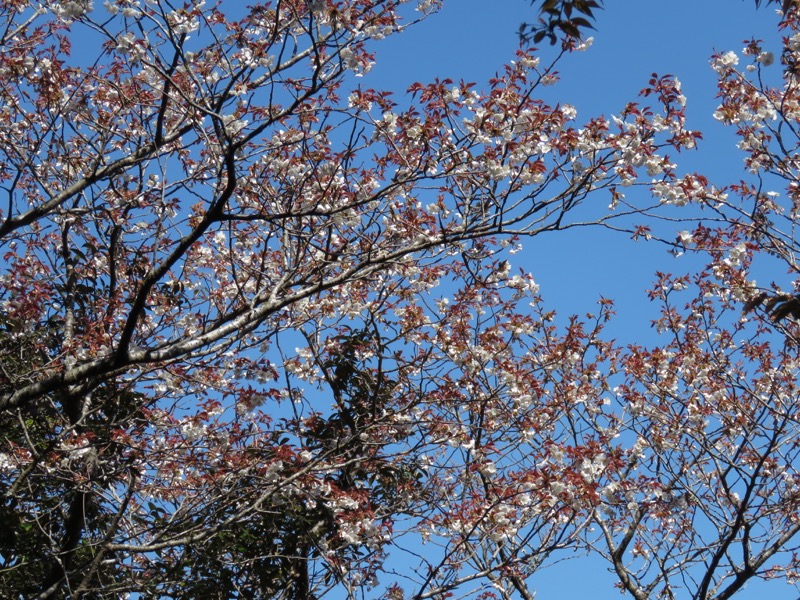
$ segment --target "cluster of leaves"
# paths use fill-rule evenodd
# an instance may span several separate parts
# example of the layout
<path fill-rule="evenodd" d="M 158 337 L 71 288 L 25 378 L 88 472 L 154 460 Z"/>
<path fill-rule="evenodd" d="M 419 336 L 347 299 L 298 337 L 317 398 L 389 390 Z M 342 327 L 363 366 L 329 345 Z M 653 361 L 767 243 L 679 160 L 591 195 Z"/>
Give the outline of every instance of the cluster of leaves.
<path fill-rule="evenodd" d="M 588 0 L 543 0 L 539 8 L 540 16 L 537 23 L 522 23 L 519 30 L 519 35 L 522 42 L 526 44 L 538 44 L 546 38 L 552 46 L 563 36 L 570 38 L 578 39 L 583 36 L 582 31 L 593 28 L 592 22 L 595 18 L 594 10 L 602 9 L 602 1 Z M 531 0 L 531 6 L 538 4 L 539 0 Z"/>
<path fill-rule="evenodd" d="M 764 310 L 768 313 L 773 321 L 779 322 L 790 317 L 795 320 L 800 320 L 800 298 L 791 295 L 783 294 L 770 295 L 768 292 L 761 292 L 745 304 L 744 310 L 747 312 L 763 306 Z"/>

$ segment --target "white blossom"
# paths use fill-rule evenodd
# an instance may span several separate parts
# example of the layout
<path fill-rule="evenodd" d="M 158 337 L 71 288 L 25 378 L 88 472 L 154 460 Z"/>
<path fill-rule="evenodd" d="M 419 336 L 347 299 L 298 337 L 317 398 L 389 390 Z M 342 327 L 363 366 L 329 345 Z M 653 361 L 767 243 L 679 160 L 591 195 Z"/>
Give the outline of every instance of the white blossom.
<path fill-rule="evenodd" d="M 715 59 L 712 63 L 712 68 L 719 73 L 722 73 L 731 68 L 735 67 L 738 63 L 739 59 L 736 53 L 732 51 L 728 51 Z"/>
<path fill-rule="evenodd" d="M 772 52 L 764 51 L 759 54 L 756 58 L 756 61 L 760 63 L 766 67 L 771 66 L 774 62 L 774 55 Z"/>

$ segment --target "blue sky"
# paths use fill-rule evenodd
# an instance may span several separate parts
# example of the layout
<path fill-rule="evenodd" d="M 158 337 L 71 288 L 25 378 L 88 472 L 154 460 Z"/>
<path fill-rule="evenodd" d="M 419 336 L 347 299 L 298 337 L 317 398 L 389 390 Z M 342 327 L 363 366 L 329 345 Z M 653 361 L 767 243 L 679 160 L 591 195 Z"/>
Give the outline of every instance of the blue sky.
<path fill-rule="evenodd" d="M 677 75 L 686 94 L 688 127 L 701 130 L 705 138 L 699 151 L 673 156 L 681 171 L 699 171 L 720 187 L 744 178 L 743 157 L 736 148 L 736 135 L 711 117 L 717 106 L 715 75 L 708 63 L 713 52 L 741 51 L 745 41 L 754 37 L 766 41 L 765 47 L 779 54 L 778 18 L 772 5 L 756 10 L 753 0 L 607 0 L 605 10 L 598 13 L 594 43 L 588 51 L 568 57 L 560 66 L 561 83 L 547 90 L 547 101 L 573 104 L 578 110 L 578 123 L 594 116 L 616 114 L 629 101 L 635 100 L 652 73 Z M 599 230 L 580 229 L 524 242 L 526 251 L 515 256 L 514 264 L 532 273 L 541 287 L 545 302 L 563 315 L 593 311 L 599 295 L 615 299 L 619 315 L 612 334 L 627 342 L 644 341 L 650 334 L 650 320 L 657 316 L 657 306 L 648 303 L 645 294 L 656 270 L 681 272 L 690 268 L 687 257 L 676 259 L 661 245 L 632 242 L 624 236 Z M 415 81 L 427 82 L 437 78 L 463 79 L 484 85 L 512 57 L 518 43 L 515 33 L 522 20 L 536 17 L 527 0 L 448 0 L 440 12 L 414 28 L 375 47 L 377 64 L 361 83 L 369 87 L 402 90 Z M 541 571 L 532 581 L 540 599 L 622 598 L 612 587 L 615 579 L 597 559 L 578 558 Z M 737 598 L 756 599 L 768 594 L 771 600 L 796 600 L 798 590 L 781 582 L 752 582 Z M 553 49 L 543 46 L 542 57 L 552 56 Z"/>

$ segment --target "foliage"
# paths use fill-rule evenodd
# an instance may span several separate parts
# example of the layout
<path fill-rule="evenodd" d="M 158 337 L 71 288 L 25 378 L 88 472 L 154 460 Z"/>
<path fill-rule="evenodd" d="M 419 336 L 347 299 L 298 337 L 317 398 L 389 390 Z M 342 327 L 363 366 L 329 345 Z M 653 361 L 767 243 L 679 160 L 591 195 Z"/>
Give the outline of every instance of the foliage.
<path fill-rule="evenodd" d="M 595 10 L 603 8 L 602 0 L 543 0 L 539 9 L 539 15 L 538 22 L 534 24 L 525 22 L 520 25 L 519 34 L 522 43 L 538 44 L 546 38 L 553 46 L 561 35 L 575 39 L 582 38 L 582 31 L 593 28 L 592 21 L 595 17 Z M 531 0 L 531 6 L 538 4 L 538 0 Z"/>
<path fill-rule="evenodd" d="M 0 241 L 5 247 L 0 284 L 0 515 L 0 596 L 40 598 L 196 597 L 305 599 L 339 594 L 393 598 L 532 597 L 536 570 L 574 549 L 591 550 L 609 559 L 624 589 L 636 598 L 667 597 L 683 585 L 694 598 L 727 598 L 753 577 L 794 576 L 798 502 L 796 384 L 797 354 L 794 289 L 758 288 L 748 277 L 755 254 L 795 267 L 796 132 L 797 14 L 785 17 L 784 87 L 767 88 L 758 77 L 771 60 L 755 41 L 749 48 L 754 70 L 740 73 L 729 54 L 715 58 L 721 93 L 720 119 L 738 128 L 753 176 L 785 178 L 793 205 L 785 209 L 759 186 L 712 187 L 701 174 L 680 174 L 667 154 L 694 148 L 701 134 L 687 129 L 679 80 L 654 76 L 642 94 L 651 106 L 631 102 L 614 117 L 577 121 L 574 107 L 539 101 L 539 87 L 556 83 L 555 64 L 583 46 L 569 39 L 551 64 L 525 49 L 486 86 L 448 80 L 413 84 L 405 96 L 355 83 L 370 69 L 381 40 L 430 15 L 436 3 L 383 0 L 263 2 L 255 5 L 110 1 L 101 8 L 83 0 L 42 3 L 1 0 L 0 181 L 7 199 L 0 217 Z M 540 296 L 533 276 L 511 265 L 525 238 L 587 225 L 617 229 L 644 240 L 668 232 L 670 248 L 706 257 L 707 268 L 691 275 L 660 275 L 650 297 L 664 308 L 655 328 L 666 336 L 664 345 L 620 347 L 606 332 L 614 304 L 602 298 L 595 313 L 559 321 Z M 688 228 L 672 241 L 676 213 Z"/>

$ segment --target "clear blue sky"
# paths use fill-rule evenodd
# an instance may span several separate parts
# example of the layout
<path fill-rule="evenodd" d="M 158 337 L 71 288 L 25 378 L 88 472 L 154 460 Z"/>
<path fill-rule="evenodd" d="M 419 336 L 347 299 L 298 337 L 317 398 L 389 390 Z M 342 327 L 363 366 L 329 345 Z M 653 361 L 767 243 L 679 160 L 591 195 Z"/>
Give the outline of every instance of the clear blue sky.
<path fill-rule="evenodd" d="M 606 0 L 606 9 L 598 14 L 595 42 L 587 52 L 575 54 L 561 64 L 561 84 L 547 90 L 549 101 L 570 103 L 578 109 L 578 123 L 595 116 L 615 114 L 645 86 L 651 73 L 674 74 L 683 82 L 689 126 L 705 133 L 701 151 L 672 157 L 686 171 L 700 171 L 719 187 L 737 181 L 745 175 L 734 134 L 711 117 L 717 106 L 715 76 L 708 63 L 711 53 L 742 49 L 744 40 L 755 37 L 766 41 L 766 48 L 780 53 L 774 6 L 755 9 L 754 0 Z M 624 237 L 599 230 L 579 230 L 524 242 L 526 250 L 513 259 L 539 281 L 545 301 L 564 315 L 594 310 L 596 299 L 601 295 L 615 299 L 619 315 L 612 333 L 624 341 L 641 341 L 650 334 L 649 321 L 657 316 L 657 307 L 648 303 L 644 293 L 656 270 L 676 272 L 688 268 L 666 252 L 662 246 L 632 242 Z M 369 87 L 403 90 L 412 82 L 442 78 L 465 79 L 482 85 L 512 58 L 518 42 L 515 33 L 522 19 L 536 17 L 527 0 L 446 0 L 443 10 L 415 28 L 375 46 L 377 64 L 361 83 Z M 596 559 L 575 559 L 542 571 L 533 580 L 539 599 L 621 598 L 613 586 L 615 580 Z M 744 599 L 796 600 L 798 590 L 779 581 L 766 584 L 752 583 L 736 597 Z M 545 46 L 543 57 L 553 52 Z"/>

